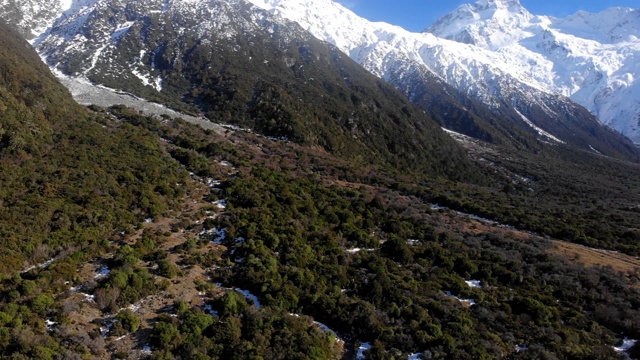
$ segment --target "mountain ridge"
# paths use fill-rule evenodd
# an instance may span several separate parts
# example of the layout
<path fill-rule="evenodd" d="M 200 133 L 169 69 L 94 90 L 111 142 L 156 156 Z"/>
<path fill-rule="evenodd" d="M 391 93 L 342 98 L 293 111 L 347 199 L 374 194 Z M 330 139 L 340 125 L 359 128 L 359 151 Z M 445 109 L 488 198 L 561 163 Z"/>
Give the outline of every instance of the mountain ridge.
<path fill-rule="evenodd" d="M 294 21 L 317 38 L 335 45 L 370 72 L 390 83 L 449 129 L 493 142 L 534 149 L 547 144 L 566 144 L 615 157 L 637 160 L 639 156 L 634 146 L 616 133 L 598 125 L 598 121 L 559 93 L 545 90 L 543 84 L 549 77 L 545 70 L 549 64 L 543 61 L 529 69 L 504 62 L 505 54 L 437 37 L 429 33 L 411 33 L 399 27 L 382 23 L 371 23 L 332 1 L 278 0 L 252 0 L 252 5 L 265 11 L 282 23 L 278 25 L 280 29 L 287 28 L 286 21 Z M 240 1 L 197 1 L 155 2 L 143 4 L 117 3 L 126 10 L 119 12 L 119 18 L 95 19 L 95 12 L 116 14 L 103 1 L 85 0 L 65 4 L 59 3 L 59 8 L 70 7 L 54 25 L 33 42 L 49 64 L 68 75 L 85 77 L 113 88 L 134 82 L 139 95 L 191 112 L 199 110 L 174 86 L 180 79 L 171 77 L 171 69 L 181 69 L 182 63 L 173 55 L 158 59 L 156 51 L 163 45 L 160 38 L 144 44 L 128 36 L 128 32 L 164 27 L 169 31 L 185 32 L 184 28 L 156 23 L 162 14 L 172 8 L 194 9 L 225 4 L 232 7 L 250 6 Z M 470 11 L 479 8 L 505 12 L 519 12 L 524 23 L 533 17 L 516 1 L 489 1 L 460 7 Z M 140 13 L 143 9 L 149 13 L 149 23 L 131 21 L 126 13 Z M 230 40 L 234 35 L 234 24 L 227 22 L 227 27 L 218 27 L 217 34 Z M 114 71 L 108 57 L 128 62 L 128 69 Z M 190 35 L 193 39 L 199 39 L 209 31 L 203 28 L 206 20 L 193 27 L 201 33 Z M 242 20 L 257 28 L 264 19 L 263 14 L 253 18 Z M 447 116 L 446 109 L 466 108 L 454 118 Z M 101 23 L 100 27 L 84 27 L 86 21 Z M 167 80 L 175 82 L 173 89 L 163 87 Z M 214 16 L 224 17 L 227 10 L 222 10 Z M 141 49 L 135 54 L 123 49 Z M 554 40 L 548 40 L 549 46 L 555 46 Z M 526 74 L 536 74 L 537 78 L 529 78 Z"/>
<path fill-rule="evenodd" d="M 499 7 L 486 7 L 479 3 L 462 5 L 424 30 L 438 36 L 459 42 L 471 44 L 501 54 L 514 70 L 530 77 L 536 86 L 546 91 L 564 95 L 584 106 L 598 117 L 602 122 L 629 137 L 636 143 L 640 141 L 639 133 L 640 107 L 637 94 L 640 90 L 640 85 L 635 79 L 640 70 L 635 60 L 640 53 L 639 29 L 640 19 L 640 9 L 622 8 L 612 8 L 593 14 L 582 11 L 563 19 L 531 14 L 518 3 L 508 11 Z"/>
<path fill-rule="evenodd" d="M 150 358 L 203 359 L 307 358 L 328 359 L 482 359 L 531 358 L 619 359 L 625 354 L 637 358 L 640 328 L 638 261 L 634 258 L 546 239 L 549 235 L 588 246 L 639 254 L 639 164 L 613 160 L 568 145 L 548 145 L 539 153 L 517 151 L 459 137 L 477 150 L 475 159 L 500 182 L 483 185 L 437 177 L 437 167 L 431 174 L 398 172 L 401 163 L 380 167 L 359 161 L 362 151 L 334 157 L 312 141 L 284 141 L 244 131 L 210 132 L 170 116 L 148 117 L 124 106 L 82 108 L 76 104 L 27 43 L 14 34 L 9 38 L 0 24 L 0 29 L 0 108 L 0 242 L 0 356 L 13 359 Z M 86 77 L 123 73 L 122 85 L 151 95 L 186 94 L 186 106 L 273 134 L 303 135 L 337 131 L 336 145 L 361 142 L 371 154 L 389 145 L 407 161 L 431 163 L 431 156 L 455 162 L 461 153 L 439 127 L 383 80 L 372 76 L 331 45 L 317 41 L 300 29 L 255 13 L 225 13 L 231 21 L 230 39 L 190 37 L 202 23 L 172 14 L 168 23 L 149 15 L 137 23 L 136 2 L 106 2 L 73 34 L 95 40 L 73 54 L 110 55 L 69 64 L 69 70 Z M 450 96 L 457 91 L 420 67 L 407 66 L 419 76 L 434 77 L 432 84 L 414 91 L 432 91 L 431 96 Z M 153 36 L 174 22 L 186 31 L 171 39 Z M 470 111 L 451 102 L 451 108 L 438 107 L 437 114 L 445 118 Z M 17 130 L 4 128 L 10 121 L 24 126 L 17 131 L 36 137 L 31 141 L 11 141 Z M 132 72 L 162 76 L 161 91 Z M 262 32 L 237 32 L 254 14 Z M 52 124 L 50 131 L 33 124 Z"/>
<path fill-rule="evenodd" d="M 449 166 L 469 166 L 462 149 L 443 132 L 435 122 L 408 101 L 392 87 L 370 74 L 329 44 L 320 42 L 293 22 L 275 21 L 270 14 L 241 0 L 152 2 L 101 0 L 84 3 L 56 21 L 46 34 L 37 40 L 37 49 L 50 66 L 68 76 L 86 78 L 95 83 L 123 90 L 193 112 L 202 112 L 211 120 L 251 128 L 266 135 L 320 147 L 333 153 L 352 156 L 359 161 L 378 161 L 383 158 L 396 166 L 428 169 L 427 173 L 440 174 Z M 165 37 L 167 33 L 175 33 L 176 37 Z"/>
<path fill-rule="evenodd" d="M 276 15 L 299 23 L 317 37 L 337 46 L 372 73 L 388 81 L 425 110 L 431 110 L 434 105 L 428 96 L 423 99 L 417 99 L 412 89 L 433 87 L 432 76 L 422 76 L 430 73 L 443 80 L 455 89 L 452 93 L 455 101 L 467 102 L 467 96 L 488 106 L 500 120 L 491 122 L 500 123 L 498 131 L 506 142 L 512 142 L 509 128 L 516 127 L 520 131 L 539 137 L 543 142 L 550 139 L 539 134 L 551 133 L 563 127 L 575 129 L 554 134 L 554 137 L 588 150 L 595 147 L 601 152 L 620 157 L 620 152 L 637 160 L 634 148 L 628 141 L 611 131 L 599 127 L 595 118 L 556 93 L 546 91 L 535 80 L 518 73 L 512 73 L 513 66 L 504 62 L 501 54 L 474 46 L 436 37 L 429 33 L 411 33 L 401 28 L 382 23 L 372 23 L 358 17 L 347 9 L 331 1 L 315 2 L 311 4 L 304 0 L 270 1 L 255 0 L 254 5 L 264 8 Z M 522 114 L 536 113 L 536 118 L 523 119 Z M 493 127 L 485 122 L 481 124 L 476 122 L 473 127 Z M 449 129 L 464 133 L 467 129 L 463 126 Z M 597 137 L 585 135 L 599 128 Z M 482 118 L 486 115 L 470 114 L 470 117 Z M 572 120 L 559 125 L 567 116 Z M 577 140 L 573 134 L 584 133 Z"/>

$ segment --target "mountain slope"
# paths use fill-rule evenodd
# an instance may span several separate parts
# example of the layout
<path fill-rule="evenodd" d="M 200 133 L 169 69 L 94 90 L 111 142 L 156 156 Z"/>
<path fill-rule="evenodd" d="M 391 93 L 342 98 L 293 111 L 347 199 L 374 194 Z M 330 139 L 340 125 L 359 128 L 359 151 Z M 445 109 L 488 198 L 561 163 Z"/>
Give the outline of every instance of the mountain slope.
<path fill-rule="evenodd" d="M 462 149 L 439 129 L 437 124 L 390 86 L 368 73 L 333 46 L 320 42 L 294 23 L 275 18 L 243 1 L 186 1 L 164 2 L 101 0 L 84 3 L 58 20 L 48 32 L 36 42 L 38 50 L 51 67 L 69 76 L 84 77 L 96 83 L 123 90 L 194 112 L 201 111 L 210 119 L 252 128 L 264 134 L 322 148 L 361 162 L 383 162 L 398 168 L 414 168 L 434 176 L 445 174 L 457 177 L 469 166 Z"/>
<path fill-rule="evenodd" d="M 429 202 L 436 194 L 465 206 L 514 219 L 512 224 L 566 229 L 580 241 L 608 240 L 638 254 L 638 164 L 610 161 L 589 153 L 582 165 L 567 166 L 557 157 L 523 159 L 495 151 L 492 167 L 512 167 L 514 179 L 503 189 L 439 180 L 424 182 L 422 176 L 402 176 L 336 158 L 314 148 L 266 138 L 242 131 L 219 134 L 167 118 L 147 118 L 120 105 L 107 110 L 79 108 L 24 41 L 0 28 L 0 87 L 3 91 L 0 124 L 11 124 L 0 158 L 0 357 L 16 359 L 206 358 L 221 359 L 290 358 L 302 359 L 377 358 L 487 359 L 528 358 L 620 359 L 622 338 L 627 351 L 640 336 L 640 321 L 637 261 L 619 255 L 604 268 L 580 265 L 580 256 L 568 255 L 548 240 L 473 215 L 446 210 Z M 186 169 L 214 178 L 186 177 L 186 171 L 166 155 L 165 149 L 183 162 Z M 306 52 L 324 59 L 322 50 L 313 47 Z M 352 62 L 335 60 L 347 72 Z M 229 76 L 233 88 L 244 83 Z M 632 357 L 640 351 L 638 344 L 628 352 Z M 600 162 L 615 166 L 604 172 Z M 26 141 L 11 141 L 16 133 Z M 273 109 L 268 102 L 256 109 Z"/>
<path fill-rule="evenodd" d="M 73 4 L 78 2 L 78 0 L 55 0 L 51 1 L 31 0 L 0 0 L 0 13 L 7 24 L 15 29 L 24 37 L 29 40 L 32 40 L 43 32 L 66 10 L 70 8 Z"/>
<path fill-rule="evenodd" d="M 500 55 L 503 61 L 512 67 L 511 73 L 520 74 L 537 87 L 546 91 L 558 93 L 568 97 L 587 108 L 604 123 L 629 137 L 636 142 L 640 142 L 640 83 L 636 80 L 640 69 L 638 59 L 640 55 L 640 9 L 612 8 L 596 14 L 581 11 L 564 19 L 532 15 L 516 0 L 501 0 L 497 1 L 480 1 L 476 3 L 463 5 L 424 30 L 437 36 L 466 44 L 472 44 Z"/>
<path fill-rule="evenodd" d="M 611 156 L 638 160 L 638 155 L 632 144 L 617 134 L 599 125 L 597 119 L 568 99 L 550 92 L 528 77 L 529 73 L 513 72 L 513 67 L 501 54 L 472 45 L 464 44 L 436 37 L 429 33 L 415 34 L 394 26 L 382 23 L 372 23 L 357 16 L 340 5 L 328 0 L 320 1 L 292 0 L 253 0 L 257 6 L 267 9 L 275 15 L 296 21 L 318 38 L 334 44 L 371 72 L 388 81 L 425 110 L 433 108 L 433 102 L 423 89 L 433 88 L 433 74 L 455 88 L 459 93 L 449 92 L 456 100 L 447 102 L 447 106 L 453 102 L 467 103 L 466 96 L 482 103 L 493 111 L 493 119 L 477 120 L 485 117 L 486 111 L 467 115 L 467 121 L 475 118 L 471 125 L 450 128 L 474 136 L 469 128 L 491 128 L 500 133 L 504 141 L 513 141 L 513 132 L 524 132 L 545 142 L 568 143 L 589 151 L 593 149 Z M 474 112 L 477 106 L 467 108 Z"/>
<path fill-rule="evenodd" d="M 181 190 L 176 184 L 184 181 L 186 174 L 159 146 L 150 134 L 92 114 L 74 102 L 69 93 L 55 78 L 28 44 L 17 34 L 0 24 L 0 103 L 0 232 L 3 250 L 0 254 L 0 272 L 7 274 L 23 268 L 25 264 L 41 262 L 61 252 L 82 251 L 110 236 L 117 230 L 122 231 L 137 225 L 146 218 L 158 215 L 167 210 Z"/>
<path fill-rule="evenodd" d="M 598 124 L 595 118 L 562 97 L 547 93 L 529 81 L 522 82 L 522 74 L 510 74 L 512 67 L 493 52 L 437 38 L 428 34 L 411 34 L 397 27 L 380 23 L 372 24 L 330 1 L 309 2 L 302 0 L 254 0 L 255 4 L 273 14 L 268 16 L 240 1 L 156 2 L 128 3 L 87 0 L 70 3 L 61 2 L 54 4 L 59 16 L 54 25 L 35 40 L 34 44 L 49 63 L 63 73 L 134 93 L 194 113 L 204 108 L 215 119 L 253 126 L 253 120 L 229 118 L 228 114 L 253 106 L 253 86 L 262 86 L 253 81 L 243 81 L 246 85 L 223 79 L 237 68 L 236 79 L 246 77 L 249 69 L 269 76 L 291 71 L 297 58 L 295 47 L 310 39 L 301 29 L 291 30 L 287 19 L 295 21 L 318 38 L 331 42 L 371 72 L 391 83 L 442 125 L 455 131 L 499 144 L 537 151 L 545 143 L 570 145 L 615 157 L 637 160 L 637 152 L 628 141 Z M 298 134 L 291 137 L 292 124 L 286 132 L 263 123 L 256 128 L 278 137 L 287 135 L 292 139 L 322 146 L 336 152 L 335 145 L 327 142 L 336 132 L 313 139 Z M 259 54 L 254 41 L 245 39 L 267 36 L 280 42 L 275 49 Z M 301 82 L 300 74 L 295 74 L 296 81 L 284 80 L 277 87 L 305 93 L 305 89 L 293 89 Z M 180 40 L 166 42 L 159 34 L 180 32 Z M 232 84 L 244 92 L 232 100 L 228 98 Z M 29 2 L 22 5 L 22 13 L 26 14 L 38 7 Z M 278 31 L 293 32 L 299 37 L 297 45 L 291 42 L 291 34 L 283 35 Z M 396 146 L 377 138 L 377 144 L 387 143 L 385 152 Z M 281 59 L 271 59 L 276 52 L 287 59 L 284 67 Z M 305 70 L 312 68 L 320 58 L 310 59 Z M 237 53 L 244 46 L 254 47 L 250 52 Z M 329 117 L 350 118 L 351 114 L 334 114 Z M 334 108 L 335 104 L 324 103 L 320 109 Z M 353 149 L 336 149 L 344 153 L 354 153 Z M 211 111 L 212 100 L 217 104 L 215 113 Z M 210 52 L 219 52 L 220 56 L 210 56 Z M 327 77 L 324 73 L 309 78 Z M 338 84 L 344 80 L 334 76 Z M 217 74 L 214 69 L 226 69 Z"/>

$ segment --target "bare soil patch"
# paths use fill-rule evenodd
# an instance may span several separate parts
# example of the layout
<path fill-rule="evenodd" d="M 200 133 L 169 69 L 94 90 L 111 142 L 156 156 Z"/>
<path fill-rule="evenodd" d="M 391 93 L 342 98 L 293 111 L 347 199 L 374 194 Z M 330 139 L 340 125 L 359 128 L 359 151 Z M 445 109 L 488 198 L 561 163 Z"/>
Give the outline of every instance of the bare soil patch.
<path fill-rule="evenodd" d="M 551 253 L 582 264 L 585 266 L 596 267 L 610 267 L 617 271 L 628 272 L 640 271 L 640 258 L 634 257 L 613 251 L 590 248 L 580 245 L 555 240 L 551 242 L 555 245 L 550 249 Z"/>

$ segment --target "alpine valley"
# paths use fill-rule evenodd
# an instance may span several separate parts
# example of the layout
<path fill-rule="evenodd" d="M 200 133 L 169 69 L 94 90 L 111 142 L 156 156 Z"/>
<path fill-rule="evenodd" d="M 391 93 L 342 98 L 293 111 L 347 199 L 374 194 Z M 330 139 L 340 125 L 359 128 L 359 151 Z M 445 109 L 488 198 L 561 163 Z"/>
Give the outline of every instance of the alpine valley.
<path fill-rule="evenodd" d="M 613 8 L 598 14 L 580 12 L 565 19 L 530 14 L 517 0 L 480 0 L 460 7 L 417 34 L 385 23 L 372 23 L 329 0 L 0 0 L 0 203 L 0 358 L 18 359 L 640 359 L 640 157 L 640 91 L 637 84 L 640 10 Z"/>

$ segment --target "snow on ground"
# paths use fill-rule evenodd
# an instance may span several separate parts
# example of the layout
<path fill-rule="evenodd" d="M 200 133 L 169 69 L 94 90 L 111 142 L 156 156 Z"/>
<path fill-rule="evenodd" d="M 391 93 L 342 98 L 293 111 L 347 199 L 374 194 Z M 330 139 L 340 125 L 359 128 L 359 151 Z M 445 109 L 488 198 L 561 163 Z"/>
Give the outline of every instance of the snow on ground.
<path fill-rule="evenodd" d="M 214 310 L 212 306 L 210 304 L 207 304 L 203 305 L 203 311 L 218 318 L 219 318 L 219 314 L 218 311 Z"/>
<path fill-rule="evenodd" d="M 52 258 L 40 264 L 34 265 L 22 271 L 22 273 L 26 273 L 34 269 L 39 268 L 43 269 L 48 267 L 50 265 L 55 261 L 55 258 Z"/>
<path fill-rule="evenodd" d="M 470 287 L 475 288 L 482 288 L 481 281 L 479 280 L 469 280 L 467 281 L 464 282 Z"/>
<path fill-rule="evenodd" d="M 495 226 L 502 228 L 509 229 L 516 229 L 512 226 L 502 224 L 496 221 L 485 218 L 475 215 L 458 211 L 452 210 L 446 207 L 442 206 L 438 204 L 431 204 L 431 210 L 438 211 L 451 211 L 456 214 L 474 220 L 490 225 Z M 528 232 L 533 235 L 537 235 L 534 233 Z"/>
<path fill-rule="evenodd" d="M 589 148 L 594 152 L 598 154 L 602 155 L 602 153 L 596 149 L 591 145 L 589 145 Z"/>
<path fill-rule="evenodd" d="M 332 334 L 335 336 L 336 342 L 344 342 L 344 340 L 339 336 L 337 332 L 336 332 L 330 328 L 325 324 L 317 321 L 313 321 L 313 324 L 319 328 L 323 331 L 327 333 Z"/>
<path fill-rule="evenodd" d="M 99 330 L 101 335 L 106 338 L 112 329 L 115 323 L 115 320 L 113 319 L 108 319 L 103 322 L 103 326 L 101 326 Z"/>
<path fill-rule="evenodd" d="M 361 343 L 359 347 L 356 355 L 356 359 L 365 359 L 365 352 L 371 349 L 371 344 L 369 343 Z"/>
<path fill-rule="evenodd" d="M 93 277 L 97 279 L 99 278 L 103 278 L 109 275 L 110 271 L 110 270 L 107 265 L 103 265 L 97 270 L 96 271 L 96 275 Z"/>
<path fill-rule="evenodd" d="M 459 142 L 466 143 L 470 143 L 475 141 L 477 140 L 469 136 L 447 129 L 443 127 L 442 130 L 450 136 L 455 140 Z"/>
<path fill-rule="evenodd" d="M 212 190 L 219 190 L 218 185 L 219 187 L 222 183 L 222 181 L 210 178 L 208 178 L 204 180 L 204 183 Z"/>
<path fill-rule="evenodd" d="M 123 24 L 121 24 L 116 30 L 115 29 L 111 35 L 111 41 L 114 42 L 118 42 L 130 29 L 134 24 L 135 23 L 130 21 Z"/>
<path fill-rule="evenodd" d="M 45 322 L 46 328 L 48 332 L 52 332 L 54 329 L 55 325 L 57 325 L 57 323 L 52 321 L 50 318 L 47 318 Z"/>
<path fill-rule="evenodd" d="M 463 304 L 470 306 L 475 305 L 476 303 L 474 299 L 462 299 L 458 297 L 453 295 L 450 291 L 445 291 L 445 295 L 448 297 L 456 300 Z"/>
<path fill-rule="evenodd" d="M 353 248 L 349 248 L 351 249 L 347 249 L 346 252 L 353 254 L 357 253 L 361 251 L 366 251 L 371 252 L 375 251 L 375 249 L 371 249 Z"/>
<path fill-rule="evenodd" d="M 141 300 L 141 301 L 135 304 L 133 304 L 129 305 L 128 309 L 135 313 L 141 309 L 142 305 L 144 299 Z"/>
<path fill-rule="evenodd" d="M 542 136 L 559 143 L 564 144 L 566 143 L 549 133 L 537 126 L 530 120 L 516 109 L 514 107 L 514 109 L 520 116 L 525 123 L 526 123 L 538 133 L 538 135 Z"/>
<path fill-rule="evenodd" d="M 637 340 L 630 339 L 628 338 L 624 338 L 623 343 L 619 346 L 614 347 L 614 350 L 617 352 L 625 353 L 629 351 L 637 342 Z"/>
<path fill-rule="evenodd" d="M 223 229 L 213 228 L 208 230 L 204 229 L 199 233 L 200 236 L 204 236 L 206 235 L 211 236 L 215 236 L 212 240 L 213 243 L 217 245 L 223 245 L 223 243 L 226 239 L 226 234 L 227 228 Z"/>
<path fill-rule="evenodd" d="M 223 199 L 224 200 L 219 200 L 212 203 L 216 206 L 218 207 L 216 208 L 222 209 L 226 209 L 227 207 L 227 201 Z"/>
<path fill-rule="evenodd" d="M 256 308 L 260 309 L 263 307 L 262 306 L 258 298 L 254 295 L 249 292 L 250 291 L 240 289 L 238 288 L 233 289 L 245 296 L 248 300 L 251 300 L 256 307 Z"/>

